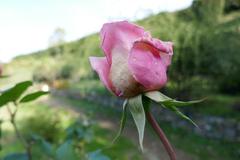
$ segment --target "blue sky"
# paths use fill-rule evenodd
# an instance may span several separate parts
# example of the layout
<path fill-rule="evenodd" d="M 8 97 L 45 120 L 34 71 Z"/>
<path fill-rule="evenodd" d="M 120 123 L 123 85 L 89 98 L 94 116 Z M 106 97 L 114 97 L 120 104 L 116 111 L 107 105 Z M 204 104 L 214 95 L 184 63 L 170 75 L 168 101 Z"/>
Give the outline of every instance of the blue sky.
<path fill-rule="evenodd" d="M 99 31 L 103 23 L 120 20 L 131 20 L 131 21 L 142 18 L 149 14 L 155 14 L 161 11 L 173 11 L 188 7 L 191 4 L 192 0 L 0 0 L 0 61 L 8 61 L 15 56 L 32 52 L 47 48 L 49 43 L 49 38 L 57 27 L 63 28 L 66 32 L 66 40 L 68 41 L 75 40 L 92 33 Z"/>

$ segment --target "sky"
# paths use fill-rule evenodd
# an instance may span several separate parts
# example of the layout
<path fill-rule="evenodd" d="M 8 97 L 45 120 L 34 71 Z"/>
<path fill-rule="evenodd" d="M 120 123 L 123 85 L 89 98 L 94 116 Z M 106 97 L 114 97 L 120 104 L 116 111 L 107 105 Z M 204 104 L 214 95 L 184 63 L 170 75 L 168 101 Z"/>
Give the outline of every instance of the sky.
<path fill-rule="evenodd" d="M 6 62 L 18 55 L 25 54 L 44 49 L 49 46 L 49 39 L 55 29 L 59 27 L 64 29 L 66 33 L 65 41 L 70 41 L 78 39 L 85 36 L 99 31 L 104 23 L 112 21 L 124 20 L 128 20 L 132 21 L 141 19 L 151 14 L 156 14 L 163 11 L 167 11 L 171 12 L 185 8 L 191 5 L 192 0 L 0 0 L 0 61 Z"/>

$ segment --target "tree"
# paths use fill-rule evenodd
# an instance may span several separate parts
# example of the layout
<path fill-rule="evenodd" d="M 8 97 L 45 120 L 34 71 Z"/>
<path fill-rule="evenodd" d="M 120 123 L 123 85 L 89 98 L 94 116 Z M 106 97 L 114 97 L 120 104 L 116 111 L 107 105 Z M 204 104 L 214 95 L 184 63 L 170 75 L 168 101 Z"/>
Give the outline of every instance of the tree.
<path fill-rule="evenodd" d="M 56 28 L 52 36 L 50 36 L 49 40 L 49 44 L 50 50 L 49 48 L 50 54 L 51 56 L 55 56 L 61 54 L 63 54 L 64 50 L 65 36 L 65 30 L 61 28 L 57 28 L 57 30 Z"/>
<path fill-rule="evenodd" d="M 211 25 L 218 21 L 222 14 L 224 10 L 224 8 L 225 0 L 194 0 L 191 8 L 192 8 L 193 11 L 196 17 L 199 21 L 203 22 L 208 25 Z"/>

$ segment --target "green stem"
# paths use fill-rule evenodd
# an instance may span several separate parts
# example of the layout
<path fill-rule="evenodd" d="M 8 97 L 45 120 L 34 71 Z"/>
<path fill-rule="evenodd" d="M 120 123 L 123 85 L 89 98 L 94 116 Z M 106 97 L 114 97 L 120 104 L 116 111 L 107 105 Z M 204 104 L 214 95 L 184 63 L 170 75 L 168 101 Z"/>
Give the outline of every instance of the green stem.
<path fill-rule="evenodd" d="M 146 110 L 146 116 L 148 121 L 159 137 L 163 144 L 165 148 L 168 153 L 169 156 L 171 160 L 176 160 L 176 155 L 174 150 L 167 138 L 163 131 L 158 124 L 154 117 L 150 112 L 149 110 L 150 109 Z"/>
<path fill-rule="evenodd" d="M 24 138 L 20 132 L 16 124 L 15 118 L 16 116 L 17 110 L 17 106 L 14 102 L 16 109 L 13 113 L 11 110 L 9 106 L 7 106 L 7 109 L 10 115 L 10 121 L 13 126 L 15 133 L 17 137 L 20 141 L 24 147 L 27 153 L 28 157 L 29 160 L 32 160 L 31 147 L 31 146 Z"/>

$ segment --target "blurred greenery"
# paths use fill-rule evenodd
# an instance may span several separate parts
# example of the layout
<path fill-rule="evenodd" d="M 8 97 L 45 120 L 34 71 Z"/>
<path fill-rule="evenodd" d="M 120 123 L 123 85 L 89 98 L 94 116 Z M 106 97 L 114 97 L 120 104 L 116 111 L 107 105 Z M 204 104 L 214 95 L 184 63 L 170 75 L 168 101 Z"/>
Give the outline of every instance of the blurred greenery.
<path fill-rule="evenodd" d="M 228 160 L 237 160 L 239 157 L 239 150 L 240 144 L 237 142 L 230 142 L 222 140 L 217 140 L 205 138 L 199 136 L 191 133 L 179 128 L 173 128 L 168 124 L 163 124 L 162 127 L 164 130 L 168 135 L 170 140 L 174 142 L 176 146 L 177 147 L 182 149 L 189 153 L 192 153 L 193 155 L 197 155 L 198 158 L 199 156 L 199 160 L 221 160 L 219 159 Z"/>
<path fill-rule="evenodd" d="M 135 22 L 142 26 L 147 30 L 151 32 L 152 36 L 165 41 L 173 41 L 174 45 L 174 54 L 172 62 L 168 72 L 169 77 L 169 81 L 167 85 L 162 91 L 171 97 L 187 100 L 202 97 L 207 97 L 207 101 L 192 108 L 185 108 L 194 112 L 207 115 L 213 115 L 240 120 L 240 75 L 240 56 L 239 52 L 240 48 L 240 0 L 194 0 L 192 6 L 186 9 L 175 12 L 163 12 Z M 13 84 L 22 80 L 32 79 L 36 82 L 42 83 L 46 83 L 56 88 L 66 88 L 86 94 L 93 93 L 111 96 L 100 81 L 96 73 L 93 72 L 90 66 L 88 56 L 103 56 L 104 54 L 101 49 L 100 44 L 99 34 L 96 33 L 73 42 L 63 43 L 53 46 L 48 49 L 37 52 L 27 55 L 17 57 L 11 62 L 5 65 L 5 71 L 12 77 L 9 79 L 2 79 L 0 82 L 0 87 Z M 60 144 L 61 139 L 65 136 L 64 131 L 73 121 L 66 111 L 58 108 L 61 113 L 56 113 L 56 110 L 45 105 L 34 104 L 23 107 L 23 108 L 20 122 L 22 131 L 25 132 L 25 136 L 29 137 L 28 133 L 37 133 L 44 137 L 50 142 Z M 189 153 L 196 155 L 202 159 L 222 159 L 227 160 L 238 159 L 239 153 L 239 143 L 235 142 L 212 140 L 198 136 L 183 130 L 170 127 L 168 124 L 163 124 L 163 128 L 178 147 Z M 121 160 L 128 159 L 128 152 L 130 149 L 134 160 L 141 159 L 138 152 L 134 146 L 127 138 L 123 137 L 118 144 L 113 148 L 105 152 L 113 159 L 117 156 L 121 156 Z M 73 101 L 66 98 L 64 101 L 75 106 L 79 106 L 86 111 L 97 116 L 100 113 L 109 117 L 114 116 L 120 117 L 121 116 L 110 108 L 104 107 L 94 103 L 85 101 Z M 109 137 L 113 137 L 113 133 L 107 129 L 104 129 L 97 125 L 93 127 L 95 141 L 87 146 L 87 151 L 93 151 L 104 146 L 109 143 Z M 7 129 L 3 134 L 5 140 L 3 144 L 10 143 L 15 145 L 5 147 L 0 153 L 0 157 L 10 152 L 19 151 L 23 150 L 16 140 L 12 138 L 13 133 Z"/>
<path fill-rule="evenodd" d="M 171 124 L 165 123 L 161 123 L 161 126 L 171 142 L 178 148 L 182 149 L 184 151 L 189 154 L 195 155 L 197 160 L 211 160 L 215 159 L 222 160 L 233 160 L 238 159 L 239 155 L 239 149 L 240 145 L 239 142 L 230 142 L 223 140 L 216 140 L 202 137 L 198 135 L 192 133 L 180 128 L 171 127 Z M 60 99 L 68 104 L 77 108 L 80 106 L 83 112 L 90 113 L 96 117 L 100 114 L 104 117 L 108 117 L 108 119 L 114 120 L 117 116 L 120 120 L 121 113 L 116 111 L 114 108 L 109 108 L 106 110 L 107 106 L 101 106 L 93 102 L 85 101 L 72 100 L 65 98 Z M 118 140 L 116 145 L 113 149 L 119 145 L 121 145 L 122 140 Z M 134 126 L 133 122 L 129 124 L 131 128 Z M 152 136 L 156 136 L 153 132 Z M 147 123 L 147 128 L 150 128 Z M 156 139 L 158 137 L 153 137 Z M 131 121 L 127 121 L 128 123 Z M 60 98 L 55 97 L 58 99 Z M 112 149 L 110 152 L 111 153 Z"/>
<path fill-rule="evenodd" d="M 101 126 L 90 116 L 93 110 L 86 110 L 78 114 L 73 115 L 70 110 L 67 110 L 60 105 L 53 108 L 48 105 L 42 104 L 33 103 L 29 104 L 25 104 L 19 111 L 17 118 L 19 125 L 20 130 L 26 138 L 31 139 L 40 140 L 42 136 L 46 141 L 51 144 L 54 149 L 56 149 L 67 141 L 71 139 L 76 138 L 74 142 L 80 147 L 78 150 L 86 150 L 78 153 L 80 155 L 86 152 L 92 152 L 99 149 L 103 149 L 111 144 L 111 141 L 114 136 L 114 132 L 109 128 L 105 128 Z M 135 145 L 125 137 L 121 137 L 119 141 L 112 147 L 104 151 L 111 159 L 115 159 L 117 157 L 122 160 L 128 160 L 131 156 L 133 159 L 140 160 L 141 158 L 140 153 L 137 149 Z M 10 153 L 20 152 L 24 150 L 18 140 L 14 136 L 14 134 L 11 129 L 10 124 L 6 121 L 4 121 L 3 127 L 2 140 L 3 138 L 2 145 L 3 147 L 0 153 L 0 158 Z M 46 155 L 42 151 L 39 144 L 33 144 L 32 147 L 34 157 L 38 159 L 47 159 Z M 77 117 L 79 121 L 75 122 Z M 66 138 L 66 141 L 62 140 Z M 47 151 L 49 152 L 49 148 Z"/>

